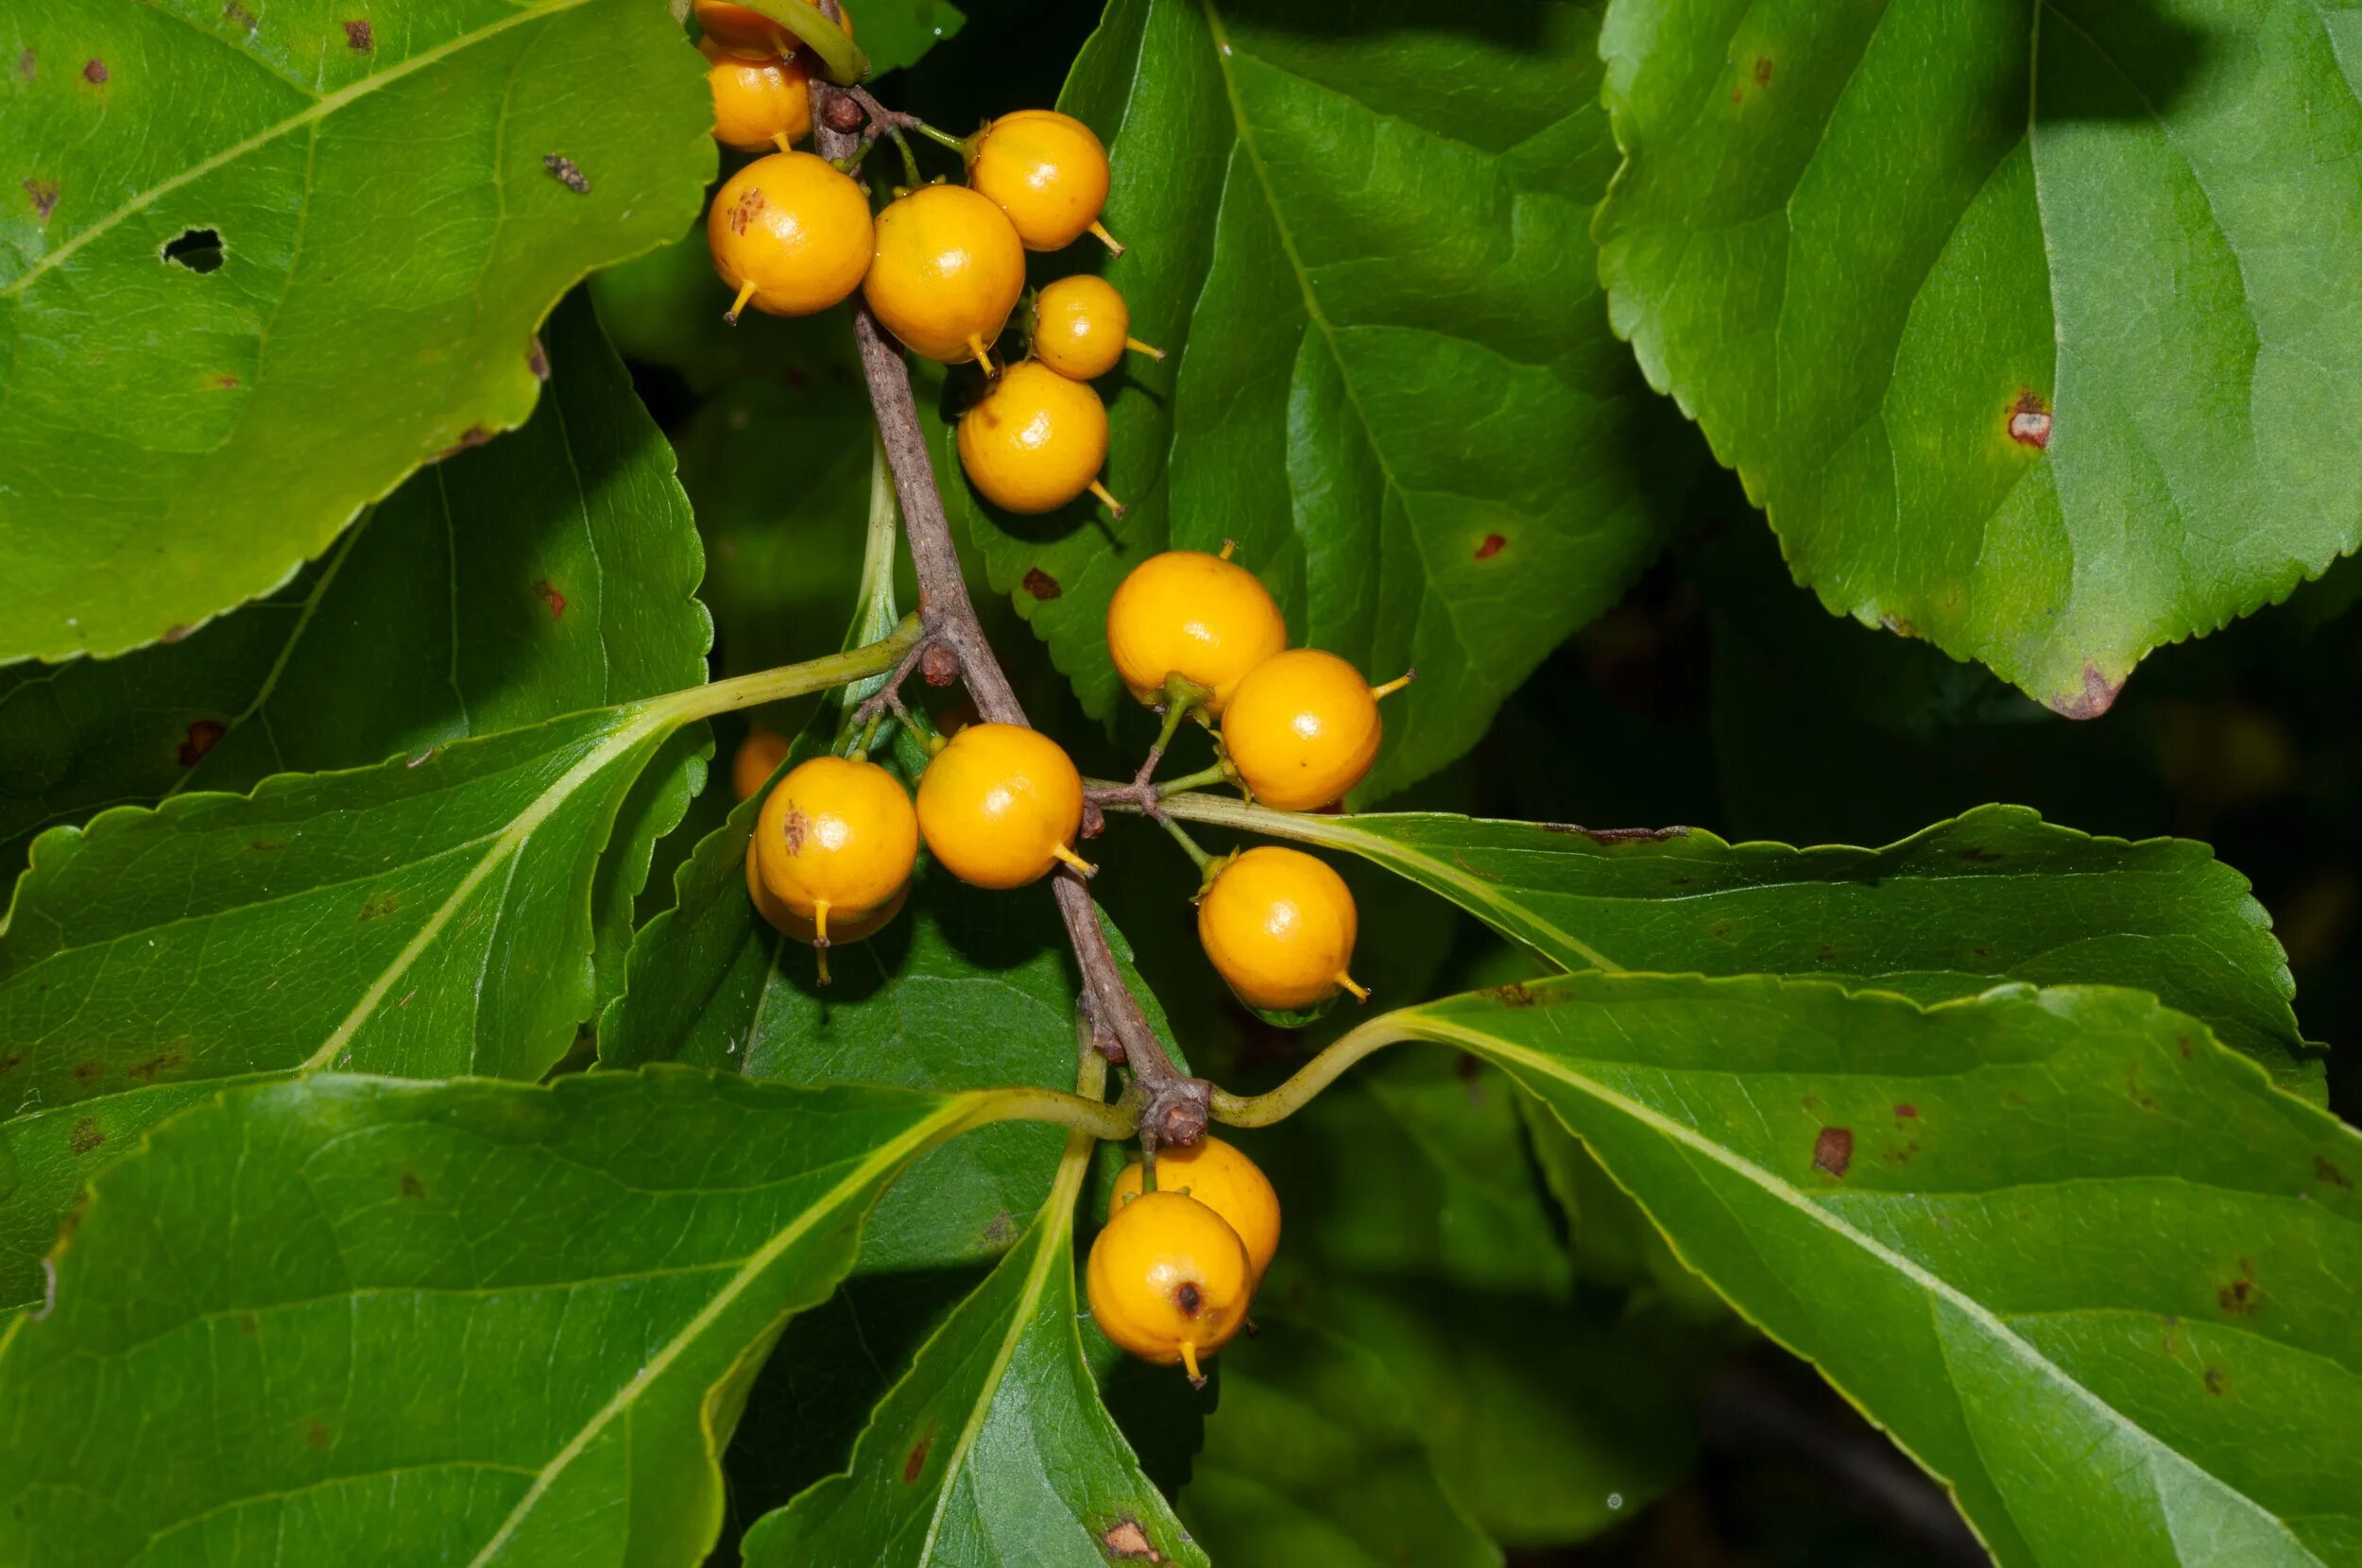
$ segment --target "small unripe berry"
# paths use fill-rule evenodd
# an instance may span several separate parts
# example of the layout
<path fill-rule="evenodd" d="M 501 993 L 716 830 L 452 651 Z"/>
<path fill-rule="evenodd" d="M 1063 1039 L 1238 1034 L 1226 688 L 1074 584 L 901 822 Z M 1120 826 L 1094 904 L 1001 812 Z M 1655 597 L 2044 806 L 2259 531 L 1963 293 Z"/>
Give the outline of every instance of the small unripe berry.
<path fill-rule="evenodd" d="M 1062 248 L 1087 231 L 1095 233 L 1118 254 L 1122 248 L 1097 221 L 1109 193 L 1110 172 L 1106 153 L 1098 137 L 1083 122 L 1054 111 L 1037 109 L 1016 111 L 989 122 L 967 142 L 967 160 L 969 184 L 1005 211 L 1027 249 L 1045 251 Z"/>
<path fill-rule="evenodd" d="M 849 923 L 869 916 L 895 899 L 907 885 L 916 859 L 918 839 L 916 812 L 901 781 L 871 762 L 824 756 L 800 763 L 775 784 L 761 811 L 753 840 L 762 881 L 792 914 L 812 921 L 817 946 L 833 940 L 835 918 Z"/>
<path fill-rule="evenodd" d="M 1257 801 L 1280 810 L 1309 810 L 1338 800 L 1364 777 L 1375 760 L 1383 730 L 1376 700 L 1410 681 L 1409 675 L 1374 690 L 1349 663 L 1323 651 L 1300 649 L 1278 654 L 1252 670 L 1237 686 L 1222 720 L 1222 736 L 1228 759 Z"/>
<path fill-rule="evenodd" d="M 1184 1193 L 1212 1209 L 1238 1234 L 1248 1253 L 1254 1285 L 1258 1287 L 1276 1250 L 1282 1225 L 1278 1197 L 1268 1178 L 1241 1150 L 1209 1135 L 1190 1146 L 1162 1146 L 1157 1152 L 1158 1190 Z M 1137 1158 L 1126 1165 L 1118 1179 L 1109 1202 L 1108 1219 L 1143 1193 L 1143 1164 Z"/>
<path fill-rule="evenodd" d="M 988 393 L 964 414 L 958 428 L 958 447 L 964 469 L 984 497 L 1010 512 L 1032 515 L 1055 510 L 1089 490 L 1121 515 L 1122 508 L 1098 481 L 1107 452 L 1108 423 L 1104 404 L 1088 384 L 1067 379 L 1033 360 L 1009 366 Z"/>
<path fill-rule="evenodd" d="M 1077 274 L 1046 284 L 1036 296 L 1032 350 L 1037 360 L 1061 375 L 1077 380 L 1091 380 L 1114 370 L 1127 348 L 1162 361 L 1163 352 L 1128 337 L 1130 319 L 1127 305 L 1118 289 L 1095 274 Z"/>
<path fill-rule="evenodd" d="M 1272 595 L 1253 574 L 1219 555 L 1175 550 L 1150 557 L 1126 575 L 1110 600 L 1106 626 L 1110 655 L 1118 673 L 1137 700 L 1153 705 L 1163 702 L 1167 676 L 1174 674 L 1214 694 L 1205 706 L 1209 715 L 1220 716 L 1241 680 L 1252 670 L 1286 649 L 1285 622 Z"/>
<path fill-rule="evenodd" d="M 912 352 L 942 363 L 982 362 L 990 369 L 989 347 L 1005 326 L 1024 286 L 1024 250 L 1006 216 L 995 205 L 967 187 L 931 184 L 892 201 L 876 218 L 873 255 L 864 285 L 865 298 L 880 321 Z"/>
<path fill-rule="evenodd" d="M 1344 989 L 1365 1000 L 1368 994 L 1348 974 L 1358 932 L 1358 912 L 1349 890 L 1334 870 L 1316 858 L 1290 848 L 1265 845 L 1247 849 L 1222 866 L 1198 902 L 1198 932 L 1208 958 L 1241 1000 L 1250 1006 L 1285 1013 L 1320 1006 Z"/>
<path fill-rule="evenodd" d="M 708 217 L 708 240 L 718 275 L 739 292 L 729 320 L 748 302 L 769 315 L 811 315 L 842 301 L 860 284 L 869 261 L 873 233 L 867 200 L 853 180 L 813 153 L 790 152 L 762 157 L 737 172 L 715 193 Z"/>
<path fill-rule="evenodd" d="M 745 151 L 785 150 L 808 134 L 811 128 L 809 81 L 804 65 L 794 56 L 751 60 L 725 52 L 707 40 L 699 45 L 712 63 L 708 75 L 714 112 L 713 136 L 724 145 Z"/>
<path fill-rule="evenodd" d="M 932 759 L 919 781 L 916 810 L 920 829 L 934 859 L 959 879 L 982 887 L 1004 889 L 1031 884 L 1062 860 L 1087 874 L 1090 868 L 1070 849 L 1081 825 L 1084 802 L 1081 776 L 1065 752 L 1048 737 L 1019 724 L 975 724 L 959 730 Z"/>
<path fill-rule="evenodd" d="M 1087 1295 L 1094 1320 L 1112 1341 L 1134 1355 L 1158 1365 L 1183 1364 L 1193 1384 L 1204 1385 L 1199 1363 L 1227 1342 L 1245 1322 L 1254 1287 L 1254 1270 L 1242 1239 L 1212 1208 L 1190 1197 L 1161 1187 L 1121 1205 L 1093 1241 L 1086 1270 Z"/>

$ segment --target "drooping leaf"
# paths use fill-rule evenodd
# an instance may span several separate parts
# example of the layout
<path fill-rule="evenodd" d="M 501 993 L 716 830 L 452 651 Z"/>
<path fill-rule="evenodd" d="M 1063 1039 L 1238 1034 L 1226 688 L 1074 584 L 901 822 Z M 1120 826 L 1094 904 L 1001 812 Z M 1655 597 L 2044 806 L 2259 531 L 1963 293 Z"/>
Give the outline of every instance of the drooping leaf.
<path fill-rule="evenodd" d="M 1381 679 L 1416 665 L 1420 679 L 1388 714 L 1389 742 L 1365 793 L 1382 795 L 1433 771 L 1473 744 L 1500 701 L 1566 634 L 1613 602 L 1659 546 L 1663 503 L 1690 471 L 1686 438 L 1641 387 L 1605 322 L 1585 230 L 1615 161 L 1597 94 L 1596 5 L 1498 0 L 1446 8 L 1412 1 L 1120 0 L 1083 52 L 1060 102 L 1107 141 L 1115 180 L 1104 221 L 1131 248 L 1104 267 L 1129 302 L 1135 334 L 1167 351 L 1161 365 L 1137 356 L 1102 388 L 1113 399 L 1108 484 L 1129 510 L 1111 523 L 1084 504 L 1047 518 L 1016 518 L 985 508 L 962 483 L 948 486 L 984 549 L 991 581 L 1029 617 L 1093 715 L 1115 712 L 1121 691 L 1107 660 L 1104 618 L 1116 583 L 1146 555 L 1170 545 L 1213 550 L 1228 536 L 1279 596 L 1297 639 L 1343 654 Z M 943 472 L 958 473 L 948 424 L 937 448 Z"/>
<path fill-rule="evenodd" d="M 69 1568 L 164 1560 L 575 1562 L 697 1563 L 712 1540 L 723 1509 L 716 1452 L 735 1419 L 742 1383 L 789 1316 L 823 1300 L 852 1261 L 864 1211 L 912 1155 L 979 1112 L 990 1095 L 944 1098 L 881 1089 L 801 1090 L 660 1066 L 644 1074 L 575 1075 L 548 1089 L 477 1082 L 430 1085 L 329 1075 L 224 1098 L 178 1118 L 101 1179 L 59 1267 L 55 1306 L 43 1320 L 18 1319 L 0 1340 L 0 1559 Z"/>
<path fill-rule="evenodd" d="M 1588 1539 L 1677 1481 L 1692 1461 L 1697 1386 L 1728 1336 L 1577 1292 L 1573 1266 L 1525 1147 L 1516 1089 L 1505 1076 L 1472 1061 L 1429 1050 L 1365 1065 L 1276 1130 L 1229 1135 L 1264 1167 L 1285 1198 L 1287 1229 L 1258 1301 L 1275 1312 L 1332 1330 L 1380 1359 L 1418 1414 L 1417 1432 L 1442 1487 L 1478 1526 L 1503 1544 L 1543 1546 Z"/>
<path fill-rule="evenodd" d="M 957 34 L 966 19 L 960 9 L 944 0 L 855 0 L 857 38 L 868 58 L 874 76 L 913 64 L 936 44 Z"/>
<path fill-rule="evenodd" d="M 541 334 L 551 379 L 548 393 L 522 431 L 419 472 L 280 591 L 198 630 L 183 641 L 111 659 L 0 669 L 0 873 L 14 871 L 34 833 L 111 805 L 145 804 L 191 790 L 249 790 L 269 773 L 334 770 L 701 683 L 711 623 L 694 596 L 704 562 L 665 438 L 646 415 L 584 298 L 563 304 Z"/>
<path fill-rule="evenodd" d="M 1919 0 L 1744 5 L 1737 0 L 1617 0 L 1605 22 L 1606 101 L 1627 161 L 1596 227 L 1612 314 L 1654 384 L 1672 393 L 1771 515 L 1791 568 L 1832 609 L 1927 638 L 1957 657 L 1978 659 L 2062 714 L 2099 714 L 2146 653 L 2274 602 L 2362 541 L 2362 475 L 2354 436 L 2362 403 L 2362 308 L 2321 280 L 2346 272 L 2362 191 L 2345 172 L 2362 152 L 2362 94 L 2349 13 L 2307 0 L 2022 1 L 1958 8 Z"/>
<path fill-rule="evenodd" d="M 1985 807 L 1882 849 L 1728 843 L 1699 829 L 1630 833 L 1421 812 L 1331 817 L 1268 810 L 1196 794 L 1172 801 L 1174 814 L 1363 855 L 1431 889 L 1565 969 L 1835 977 L 1930 1001 L 1973 994 L 2001 980 L 2138 986 L 2205 1021 L 2223 1040 L 2265 1064 L 2284 1085 L 2319 1099 L 2322 1064 L 2297 1030 L 2285 961 L 2244 879 L 2195 842 L 2161 839 L 2130 844 L 2049 825 L 2024 807 Z"/>
<path fill-rule="evenodd" d="M 0 661 L 119 652 L 175 634 L 276 587 L 419 464 L 523 421 L 537 395 L 534 331 L 559 296 L 589 270 L 666 241 L 687 225 L 714 165 L 701 61 L 662 7 L 635 0 L 379 0 L 366 16 L 322 4 L 125 6 L 71 0 L 13 12 L 5 41 L 15 77 L 0 109 L 11 203 L 0 205 L 0 334 L 12 343 L 0 418 L 0 552 L 10 563 L 10 591 L 0 603 Z"/>
<path fill-rule="evenodd" d="M 422 759 L 338 774 L 278 775 L 250 795 L 180 794 L 155 810 L 124 808 L 37 839 L 0 941 L 0 1135 L 19 1167 L 19 1184 L 0 1198 L 0 1302 L 22 1303 L 39 1292 L 35 1268 L 77 1186 L 166 1116 L 239 1081 L 335 1067 L 417 1077 L 539 1077 L 564 1053 L 593 1007 L 591 885 L 623 800 L 678 722 L 660 704 L 597 710 L 448 746 Z"/>
<path fill-rule="evenodd" d="M 1069 1137 L 1049 1197 L 1025 1236 L 921 1350 L 910 1371 L 876 1408 L 845 1474 L 826 1479 L 755 1525 L 741 1548 L 747 1568 L 787 1568 L 807 1563 L 958 1564 L 1001 1561 L 1100 1568 L 1112 1559 L 1205 1564 L 1104 1407 L 1077 1330 L 1078 1304 L 1072 1246 L 1074 1206 L 1095 1143 L 1079 1133 Z"/>
<path fill-rule="evenodd" d="M 1500 1553 L 1463 1514 L 1439 1484 L 1419 1434 L 1425 1416 L 1395 1383 L 1380 1359 L 1334 1334 L 1267 1315 L 1258 1316 L 1258 1336 L 1232 1343 L 1221 1360 L 1220 1406 L 1207 1423 L 1207 1441 L 1177 1507 L 1195 1539 L 1226 1568 L 1298 1568 L 1314 1563 L 1340 1568 L 1390 1568 L 1408 1561 L 1428 1568 L 1482 1568 L 1501 1562 Z"/>
<path fill-rule="evenodd" d="M 1990 1550 L 2005 1564 L 2316 1563 L 2351 1560 L 2362 1537 L 2362 1475 L 2347 1438 L 2362 1419 L 2362 1317 L 2352 1308 L 2362 1264 L 2361 1135 L 2271 1083 L 2193 1019 L 2125 989 L 2011 987 L 1933 1007 L 1818 981 L 1577 974 L 1502 995 L 1478 993 L 1392 1015 L 1385 1031 L 1453 1044 L 1488 1059 L 1549 1105 L 1668 1235 L 1684 1260 L 1783 1344 L 1807 1358 L 1951 1488 Z"/>

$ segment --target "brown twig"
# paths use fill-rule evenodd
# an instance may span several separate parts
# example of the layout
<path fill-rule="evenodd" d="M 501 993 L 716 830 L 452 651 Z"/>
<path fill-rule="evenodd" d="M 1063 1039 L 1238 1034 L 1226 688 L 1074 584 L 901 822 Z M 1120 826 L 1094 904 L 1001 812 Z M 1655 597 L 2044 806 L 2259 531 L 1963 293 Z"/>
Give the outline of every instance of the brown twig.
<path fill-rule="evenodd" d="M 900 505 L 920 594 L 919 611 L 928 644 L 949 650 L 983 719 L 1030 727 L 1029 721 L 985 637 L 963 578 L 902 354 L 858 296 L 849 303 L 864 375 Z M 1053 873 L 1053 889 L 1083 979 L 1081 1003 L 1104 1055 L 1129 1064 L 1142 1110 L 1140 1127 L 1143 1143 L 1192 1144 L 1204 1133 L 1211 1085 L 1176 1070 L 1121 974 L 1087 885 L 1062 868 Z M 841 90 L 814 79 L 815 136 L 821 157 L 840 160 L 853 149 L 859 136 L 834 128 L 846 117 L 830 111 Z M 815 0 L 835 20 L 835 0 Z"/>

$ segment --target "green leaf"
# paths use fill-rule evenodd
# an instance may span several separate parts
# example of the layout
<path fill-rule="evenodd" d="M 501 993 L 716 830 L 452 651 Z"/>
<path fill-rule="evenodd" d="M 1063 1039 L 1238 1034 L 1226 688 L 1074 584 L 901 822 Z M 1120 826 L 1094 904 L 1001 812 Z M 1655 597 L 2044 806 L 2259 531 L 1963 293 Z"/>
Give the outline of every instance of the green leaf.
<path fill-rule="evenodd" d="M 668 707 L 645 704 L 587 713 L 452 745 L 419 760 L 340 774 L 279 775 L 248 797 L 204 793 L 101 813 L 87 828 L 55 828 L 37 841 L 0 941 L 1 1136 L 20 1167 L 21 1184 L 0 1198 L 0 1302 L 22 1303 L 39 1292 L 35 1269 L 77 1185 L 163 1117 L 234 1082 L 334 1067 L 422 1078 L 466 1074 L 537 1079 L 560 1058 L 593 1010 L 591 884 L 625 797 L 678 723 Z"/>
<path fill-rule="evenodd" d="M 2073 0 L 1980 5 L 1616 0 L 1605 22 L 1606 101 L 1627 160 L 1595 228 L 1613 315 L 1654 384 L 1672 393 L 1771 515 L 1792 570 L 1833 610 L 1926 637 L 1956 657 L 1978 659 L 2063 715 L 2097 716 L 2148 651 L 2274 602 L 2362 541 L 2362 477 L 2353 435 L 2362 407 L 2362 308 L 2322 281 L 2348 271 L 2362 191 L 2346 173 L 2362 151 L 2351 18 L 2314 0 L 2117 5 Z"/>
<path fill-rule="evenodd" d="M 1481 992 L 1392 1015 L 1384 1032 L 1453 1044 L 1485 1057 L 1546 1101 L 1668 1235 L 1683 1259 L 1780 1342 L 1809 1359 L 1950 1488 L 2002 1563 L 2350 1562 L 2362 1530 L 2351 1435 L 2362 1418 L 2362 1327 L 2352 1287 L 2362 1275 L 2362 1138 L 2317 1108 L 2274 1090 L 2251 1061 L 2219 1047 L 2199 1023 L 2128 990 L 2013 986 L 1934 1007 L 1816 981 L 1583 974 L 1537 983 L 1510 997 Z"/>
<path fill-rule="evenodd" d="M 96 1183 L 44 1319 L 19 1318 L 0 1340 L 0 1559 L 70 1568 L 165 1560 L 531 1562 L 697 1563 L 714 1537 L 724 1508 L 717 1463 L 745 1380 L 789 1316 L 823 1301 L 852 1261 L 864 1211 L 915 1152 L 989 1110 L 990 1094 L 946 1098 L 881 1089 L 800 1090 L 664 1068 L 569 1078 L 549 1089 L 478 1082 L 427 1085 L 331 1075 L 223 1098 L 179 1117 Z"/>
<path fill-rule="evenodd" d="M 955 36 L 967 19 L 949 0 L 855 0 L 855 26 L 859 41 L 869 60 L 873 77 L 915 63 L 934 45 Z"/>
<path fill-rule="evenodd" d="M 1413 1562 L 1424 1568 L 1481 1568 L 1500 1563 L 1501 1556 L 1444 1492 L 1420 1440 L 1421 1414 L 1376 1356 L 1329 1333 L 1261 1314 L 1257 1338 L 1236 1340 L 1221 1357 L 1220 1405 L 1207 1423 L 1207 1443 L 1177 1506 L 1191 1533 L 1224 1568 L 1303 1568 L 1309 1564 L 1376 1568 Z"/>
<path fill-rule="evenodd" d="M 1674 1483 L 1692 1462 L 1695 1395 L 1723 1337 L 1575 1291 L 1573 1267 L 1527 1152 L 1516 1089 L 1505 1076 L 1464 1057 L 1420 1051 L 1362 1067 L 1278 1129 L 1228 1134 L 1263 1166 L 1287 1200 L 1287 1233 L 1258 1302 L 1301 1322 L 1318 1322 L 1379 1358 L 1419 1416 L 1417 1430 L 1443 1487 L 1482 1531 L 1510 1545 L 1546 1546 L 1589 1538 Z"/>
<path fill-rule="evenodd" d="M 1096 717 L 1125 703 L 1106 656 L 1104 619 L 1114 587 L 1133 565 L 1168 545 L 1213 550 L 1228 536 L 1279 597 L 1297 640 L 1340 653 L 1382 679 L 1415 665 L 1420 681 L 1388 705 L 1389 741 L 1364 793 L 1384 795 L 1435 770 L 1475 743 L 1501 700 L 1565 635 L 1613 603 L 1660 545 L 1666 502 L 1690 471 L 1686 437 L 1639 383 L 1607 328 L 1585 230 L 1615 161 L 1597 94 L 1596 5 L 1481 0 L 1445 10 L 1420 1 L 1118 0 L 1078 60 L 1059 105 L 1103 134 L 1114 167 L 1106 224 L 1132 247 L 1104 269 L 1128 298 L 1136 335 L 1168 351 L 1161 365 L 1133 355 L 1112 396 L 1108 484 L 1130 509 L 1112 525 L 1081 506 L 1048 518 L 1015 518 L 984 508 L 962 483 L 946 486 L 984 549 L 992 586 L 1011 594 Z M 944 473 L 958 472 L 948 424 L 937 446 Z"/>
<path fill-rule="evenodd" d="M 2302 1041 L 2289 1002 L 2294 991 L 2284 956 L 2244 878 L 2195 842 L 2163 839 L 2128 843 L 2052 826 L 2026 808 L 1987 806 L 1882 849 L 1728 843 L 1702 830 L 1609 831 L 1422 812 L 1334 817 L 1272 811 L 1194 794 L 1170 802 L 1173 814 L 1363 855 L 1434 891 L 1565 969 L 1835 977 L 1930 1001 L 1977 993 L 2001 980 L 2123 984 L 2142 988 L 2205 1021 L 2225 1042 L 2263 1062 L 2284 1085 L 2320 1099 L 2320 1053 Z"/>
<path fill-rule="evenodd" d="M 12 342 L 0 430 L 0 552 L 11 564 L 11 590 L 0 606 L 0 660 L 115 653 L 179 633 L 277 586 L 420 463 L 522 422 L 537 398 L 533 332 L 561 294 L 587 271 L 669 240 L 690 221 L 714 163 L 702 64 L 662 6 L 637 0 L 380 0 L 365 19 L 321 6 L 140 6 L 72 0 L 24 13 L 9 41 L 15 89 L 0 101 L 0 137 L 28 199 L 0 206 L 0 334 Z M 217 240 L 210 270 L 179 247 L 206 234 Z"/>
<path fill-rule="evenodd" d="M 1117 1558 L 1205 1564 L 1108 1415 L 1083 1354 L 1071 1243 L 1074 1203 L 1096 1143 L 1080 1133 L 1068 1139 L 1049 1198 L 1025 1237 L 925 1345 L 909 1372 L 874 1411 L 846 1474 L 826 1479 L 752 1526 L 741 1549 L 748 1568 L 814 1563 L 955 1564 L 1003 1561 L 1100 1568 Z"/>
<path fill-rule="evenodd" d="M 352 768 L 456 740 L 701 684 L 711 622 L 694 596 L 704 562 L 668 443 L 643 410 L 584 298 L 561 305 L 544 332 L 550 391 L 521 432 L 419 473 L 279 592 L 199 629 L 184 641 L 111 659 L 0 670 L 0 870 L 13 870 L 33 833 L 108 806 L 149 802 L 191 790 L 249 790 L 268 774 Z"/>

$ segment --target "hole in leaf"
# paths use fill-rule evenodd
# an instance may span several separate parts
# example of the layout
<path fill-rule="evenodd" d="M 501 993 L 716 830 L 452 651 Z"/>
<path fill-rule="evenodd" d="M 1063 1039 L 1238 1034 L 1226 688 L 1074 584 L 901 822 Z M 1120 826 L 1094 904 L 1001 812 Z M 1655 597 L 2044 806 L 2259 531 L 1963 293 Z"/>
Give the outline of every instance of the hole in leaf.
<path fill-rule="evenodd" d="M 225 262 L 225 248 L 217 231 L 211 229 L 190 229 L 163 246 L 162 256 L 164 261 L 179 264 L 199 274 L 210 273 L 219 268 Z"/>

